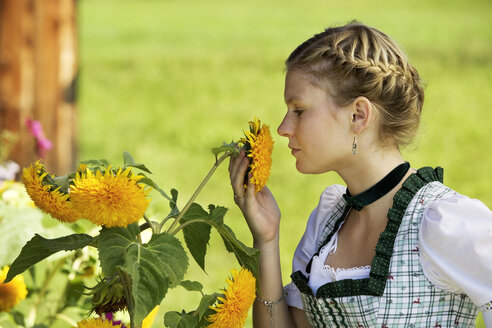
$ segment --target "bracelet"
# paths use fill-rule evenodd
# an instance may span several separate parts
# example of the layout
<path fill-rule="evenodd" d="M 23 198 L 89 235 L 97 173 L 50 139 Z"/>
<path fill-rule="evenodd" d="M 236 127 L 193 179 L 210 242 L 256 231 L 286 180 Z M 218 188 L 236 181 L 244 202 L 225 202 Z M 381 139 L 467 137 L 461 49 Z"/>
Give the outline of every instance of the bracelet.
<path fill-rule="evenodd" d="M 279 303 L 285 299 L 284 295 L 281 296 L 281 297 L 273 301 L 268 301 L 261 299 L 257 297 L 256 298 L 255 300 L 260 302 L 263 303 L 266 307 L 270 314 L 270 328 L 274 328 L 274 306 Z"/>

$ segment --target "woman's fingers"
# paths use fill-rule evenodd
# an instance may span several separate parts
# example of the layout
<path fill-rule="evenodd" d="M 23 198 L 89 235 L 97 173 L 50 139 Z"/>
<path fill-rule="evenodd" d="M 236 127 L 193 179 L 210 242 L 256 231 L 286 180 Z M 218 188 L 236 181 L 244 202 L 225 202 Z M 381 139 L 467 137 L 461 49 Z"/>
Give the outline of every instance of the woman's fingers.
<path fill-rule="evenodd" d="M 244 153 L 242 150 L 241 152 L 238 156 L 234 157 L 231 157 L 230 161 L 229 170 L 231 178 L 235 176 L 239 166 L 240 166 L 243 159 L 245 158 Z"/>
<path fill-rule="evenodd" d="M 249 160 L 245 157 L 243 151 L 240 156 L 233 160 L 231 160 L 230 167 L 230 176 L 232 188 L 235 195 L 240 196 L 244 195 L 244 175 L 249 165 Z"/>
<path fill-rule="evenodd" d="M 245 194 L 246 200 L 250 200 L 251 202 L 254 198 L 255 200 L 255 187 L 253 183 L 251 181 L 251 177 L 252 177 L 251 173 L 249 173 L 247 179 L 247 190 L 245 190 Z M 244 175 L 243 176 L 244 178 Z"/>

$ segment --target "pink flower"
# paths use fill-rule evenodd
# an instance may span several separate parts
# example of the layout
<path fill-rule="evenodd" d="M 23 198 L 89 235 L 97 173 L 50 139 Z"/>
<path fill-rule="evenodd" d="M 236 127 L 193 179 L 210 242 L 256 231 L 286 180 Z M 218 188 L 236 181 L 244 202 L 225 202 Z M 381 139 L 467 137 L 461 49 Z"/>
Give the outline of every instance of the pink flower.
<path fill-rule="evenodd" d="M 26 121 L 26 126 L 29 130 L 30 134 L 36 138 L 37 144 L 37 148 L 38 156 L 42 158 L 44 158 L 48 150 L 52 149 L 53 146 L 51 141 L 47 138 L 45 136 L 40 122 L 36 120 L 31 120 L 33 119 L 29 118 Z"/>
<path fill-rule="evenodd" d="M 128 328 L 121 322 L 123 321 L 113 321 L 114 319 L 114 314 L 112 313 L 105 313 L 104 316 L 104 320 L 113 322 L 111 323 L 114 325 L 112 326 L 121 325 L 121 328 Z"/>

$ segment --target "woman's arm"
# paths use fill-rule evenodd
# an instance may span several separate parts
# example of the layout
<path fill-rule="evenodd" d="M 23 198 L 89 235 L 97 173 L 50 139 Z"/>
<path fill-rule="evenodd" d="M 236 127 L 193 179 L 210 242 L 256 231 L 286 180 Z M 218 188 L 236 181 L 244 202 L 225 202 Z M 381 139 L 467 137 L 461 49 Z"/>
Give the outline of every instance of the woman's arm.
<path fill-rule="evenodd" d="M 283 288 L 281 273 L 279 246 L 279 233 L 280 211 L 272 194 L 266 187 L 258 193 L 254 192 L 254 187 L 248 179 L 248 187 L 244 191 L 244 178 L 249 162 L 244 152 L 235 158 L 231 158 L 229 169 L 232 187 L 235 195 L 235 202 L 241 210 L 245 218 L 254 240 L 254 247 L 260 251 L 259 272 L 259 278 L 261 294 L 257 295 L 259 299 L 270 302 L 283 298 Z M 296 324 L 284 300 L 273 305 L 273 318 L 264 303 L 256 300 L 253 307 L 253 327 L 270 327 L 272 317 L 275 327 L 296 328 Z"/>
<path fill-rule="evenodd" d="M 271 302 L 281 300 L 272 306 L 272 314 L 263 302 L 256 300 L 253 306 L 253 325 L 255 328 L 262 327 L 296 327 L 295 323 L 283 298 L 284 291 L 281 277 L 281 273 L 278 238 L 275 238 L 271 243 L 262 245 L 255 243 L 254 247 L 260 250 L 260 268 L 259 273 L 261 294 L 257 295 L 259 299 Z"/>

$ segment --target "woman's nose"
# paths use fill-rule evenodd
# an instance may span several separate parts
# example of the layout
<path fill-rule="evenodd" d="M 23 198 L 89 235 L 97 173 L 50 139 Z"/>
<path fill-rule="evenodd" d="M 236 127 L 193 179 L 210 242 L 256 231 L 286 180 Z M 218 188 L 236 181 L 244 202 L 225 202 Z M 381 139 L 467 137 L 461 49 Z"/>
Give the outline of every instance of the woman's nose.
<path fill-rule="evenodd" d="M 292 125 L 290 121 L 286 115 L 280 125 L 278 126 L 277 131 L 277 132 L 280 136 L 287 137 L 291 136 L 293 134 L 293 130 Z"/>

